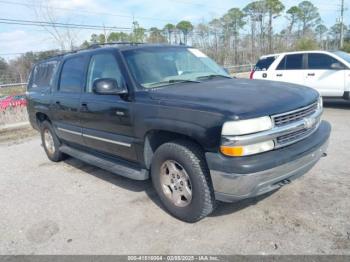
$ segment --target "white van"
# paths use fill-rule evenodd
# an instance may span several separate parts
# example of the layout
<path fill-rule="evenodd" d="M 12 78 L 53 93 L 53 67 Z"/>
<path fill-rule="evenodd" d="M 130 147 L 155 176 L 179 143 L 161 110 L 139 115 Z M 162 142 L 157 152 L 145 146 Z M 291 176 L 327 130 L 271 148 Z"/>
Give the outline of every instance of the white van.
<path fill-rule="evenodd" d="M 293 83 L 307 86 L 316 89 L 323 97 L 337 97 L 350 100 L 350 54 L 340 51 L 333 52 L 323 51 L 304 51 L 300 52 L 293 52 L 261 56 L 250 76 L 251 79 L 263 79 L 275 81 L 279 81 Z"/>

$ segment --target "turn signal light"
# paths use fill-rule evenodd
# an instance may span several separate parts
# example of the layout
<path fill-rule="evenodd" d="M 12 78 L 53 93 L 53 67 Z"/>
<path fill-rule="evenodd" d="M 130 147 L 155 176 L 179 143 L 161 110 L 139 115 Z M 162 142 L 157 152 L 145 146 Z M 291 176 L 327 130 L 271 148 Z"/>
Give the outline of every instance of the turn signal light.
<path fill-rule="evenodd" d="M 234 147 L 225 146 L 221 146 L 220 149 L 222 154 L 226 155 L 227 156 L 243 156 L 243 148 L 242 146 Z"/>

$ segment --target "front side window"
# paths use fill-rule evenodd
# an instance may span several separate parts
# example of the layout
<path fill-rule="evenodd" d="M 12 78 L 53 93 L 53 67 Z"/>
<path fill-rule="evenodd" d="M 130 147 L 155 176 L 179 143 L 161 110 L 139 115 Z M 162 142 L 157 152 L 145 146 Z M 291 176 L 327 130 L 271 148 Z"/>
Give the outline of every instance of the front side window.
<path fill-rule="evenodd" d="M 156 48 L 147 48 L 123 51 L 123 55 L 131 72 L 138 83 L 145 88 L 150 88 L 168 85 L 180 82 L 204 80 L 204 78 L 219 77 L 229 77 L 225 70 L 204 54 L 197 49 L 191 48 L 168 47 L 164 48 L 154 47 Z"/>
<path fill-rule="evenodd" d="M 33 73 L 31 84 L 29 88 L 32 89 L 44 89 L 49 88 L 52 86 L 55 73 L 57 68 L 58 62 L 59 61 L 54 60 L 52 61 L 44 62 L 39 64 L 34 68 Z"/>
<path fill-rule="evenodd" d="M 338 60 L 328 55 L 319 53 L 312 53 L 308 54 L 308 69 L 321 70 L 331 70 L 332 68 L 332 64 L 336 63 L 340 63 Z"/>
<path fill-rule="evenodd" d="M 278 64 L 277 70 L 299 70 L 303 69 L 303 54 L 293 54 L 291 55 L 286 55 L 282 60 L 279 65 Z"/>
<path fill-rule="evenodd" d="M 103 54 L 99 54 L 93 55 L 90 61 L 88 73 L 87 84 L 86 92 L 92 92 L 93 88 L 93 84 L 95 80 L 103 78 L 108 78 L 116 80 L 119 86 L 123 86 L 124 82 L 122 74 L 116 59 L 113 54 L 109 53 L 105 53 Z"/>
<path fill-rule="evenodd" d="M 84 81 L 85 61 L 85 57 L 81 56 L 71 58 L 65 61 L 61 72 L 60 86 L 59 91 L 62 92 L 76 93 L 80 93 L 83 87 Z"/>

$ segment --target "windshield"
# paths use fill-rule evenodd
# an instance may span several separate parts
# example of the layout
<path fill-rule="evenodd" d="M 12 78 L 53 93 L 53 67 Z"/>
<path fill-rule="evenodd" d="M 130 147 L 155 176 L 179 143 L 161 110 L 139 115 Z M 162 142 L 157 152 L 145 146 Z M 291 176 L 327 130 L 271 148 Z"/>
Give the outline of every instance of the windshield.
<path fill-rule="evenodd" d="M 343 59 L 347 62 L 350 63 L 350 54 L 347 53 L 342 51 L 338 51 L 333 53 L 335 54 Z"/>
<path fill-rule="evenodd" d="M 147 48 L 123 51 L 123 54 L 131 72 L 139 84 L 146 88 L 151 88 L 174 84 L 181 82 L 191 82 L 195 83 L 204 79 L 210 79 L 214 77 L 229 77 L 225 70 L 218 65 L 212 60 L 200 51 L 198 49 L 177 47 L 154 47 L 150 48 Z"/>

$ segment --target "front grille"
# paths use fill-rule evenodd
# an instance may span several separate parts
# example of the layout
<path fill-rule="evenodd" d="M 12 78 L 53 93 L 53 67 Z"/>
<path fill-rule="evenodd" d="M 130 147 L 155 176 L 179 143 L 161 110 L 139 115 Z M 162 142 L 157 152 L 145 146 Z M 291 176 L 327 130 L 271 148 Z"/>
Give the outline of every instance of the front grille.
<path fill-rule="evenodd" d="M 292 143 L 297 141 L 305 137 L 309 134 L 315 129 L 312 128 L 310 129 L 305 129 L 299 130 L 295 132 L 284 135 L 277 138 L 277 142 L 280 146 Z"/>
<path fill-rule="evenodd" d="M 297 128 L 292 128 L 289 132 L 279 136 L 275 138 L 275 144 L 276 148 L 277 148 L 289 145 L 299 141 L 307 137 L 313 133 L 317 128 L 320 122 L 320 115 L 315 116 L 314 114 L 318 111 L 318 104 L 316 103 L 311 104 L 311 105 L 292 111 L 277 115 L 273 116 L 272 117 L 276 128 L 287 126 L 289 124 L 297 122 Z M 312 126 L 308 125 L 308 121 L 313 120 L 311 125 Z M 307 119 L 311 117 L 310 120 Z"/>
<path fill-rule="evenodd" d="M 302 119 L 306 117 L 311 115 L 316 112 L 317 108 L 317 103 L 315 103 L 308 106 L 295 111 L 289 112 L 275 116 L 273 118 L 275 126 L 280 126 L 288 124 Z"/>

